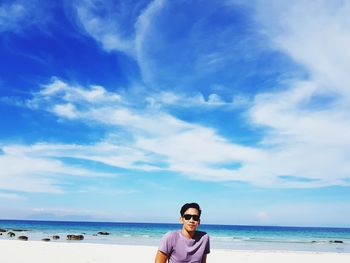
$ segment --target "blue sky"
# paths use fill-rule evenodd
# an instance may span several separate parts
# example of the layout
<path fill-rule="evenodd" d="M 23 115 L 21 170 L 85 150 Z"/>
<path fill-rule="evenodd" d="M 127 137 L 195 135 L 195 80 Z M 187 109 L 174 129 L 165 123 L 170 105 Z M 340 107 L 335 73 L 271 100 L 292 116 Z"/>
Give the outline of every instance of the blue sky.
<path fill-rule="evenodd" d="M 68 1 L 5 0 L 0 3 L 0 202 L 1 218 L 28 219 L 153 222 L 177 222 L 179 207 L 185 202 L 198 201 L 203 209 L 203 223 L 314 226 L 349 226 L 350 218 L 350 102 L 349 84 L 350 56 L 349 3 L 342 1 L 292 1 L 171 1 L 167 0 L 137 1 L 76 0 Z"/>

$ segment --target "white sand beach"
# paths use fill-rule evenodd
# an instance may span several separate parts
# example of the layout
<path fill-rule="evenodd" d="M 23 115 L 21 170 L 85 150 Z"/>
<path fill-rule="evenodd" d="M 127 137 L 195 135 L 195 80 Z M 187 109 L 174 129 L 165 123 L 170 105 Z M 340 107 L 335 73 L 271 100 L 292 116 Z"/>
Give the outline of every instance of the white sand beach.
<path fill-rule="evenodd" d="M 135 246 L 107 244 L 75 243 L 54 242 L 32 241 L 0 240 L 1 262 L 8 263 L 20 263 L 27 262 L 44 263 L 48 262 L 55 263 L 67 262 L 82 263 L 107 263 L 126 262 L 128 263 L 153 262 L 157 247 L 147 246 Z M 346 263 L 350 262 L 350 253 L 334 253 L 312 252 L 303 252 L 245 251 L 241 251 L 218 249 L 214 249 L 208 256 L 208 262 L 213 262 L 217 263 L 226 262 L 257 263 L 265 262 L 274 263 L 304 263 L 308 263 L 312 262 L 323 263 L 329 262 Z"/>

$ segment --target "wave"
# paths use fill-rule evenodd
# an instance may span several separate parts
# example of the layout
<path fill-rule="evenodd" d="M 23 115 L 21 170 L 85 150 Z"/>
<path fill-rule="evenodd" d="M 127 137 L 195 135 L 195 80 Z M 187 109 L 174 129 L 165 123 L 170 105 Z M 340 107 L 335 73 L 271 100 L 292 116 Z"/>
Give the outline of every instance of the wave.
<path fill-rule="evenodd" d="M 314 239 L 308 239 L 306 240 L 305 238 L 301 239 L 288 239 L 274 238 L 252 237 L 241 237 L 219 236 L 212 236 L 209 238 L 215 242 L 249 242 L 270 243 L 281 243 L 308 244 L 342 244 L 347 245 L 345 244 L 350 244 L 350 242 L 346 240 L 338 240 L 340 239 L 332 240 L 324 239 L 320 240 Z"/>

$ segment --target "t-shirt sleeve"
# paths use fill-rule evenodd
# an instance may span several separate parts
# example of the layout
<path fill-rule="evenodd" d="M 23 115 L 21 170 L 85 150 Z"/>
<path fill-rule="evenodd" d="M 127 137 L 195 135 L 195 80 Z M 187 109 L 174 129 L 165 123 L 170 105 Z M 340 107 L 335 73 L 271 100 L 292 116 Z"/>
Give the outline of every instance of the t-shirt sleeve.
<path fill-rule="evenodd" d="M 171 232 L 167 232 L 162 238 L 159 245 L 158 250 L 166 254 L 166 255 L 170 255 L 172 251 L 173 247 L 173 233 Z"/>

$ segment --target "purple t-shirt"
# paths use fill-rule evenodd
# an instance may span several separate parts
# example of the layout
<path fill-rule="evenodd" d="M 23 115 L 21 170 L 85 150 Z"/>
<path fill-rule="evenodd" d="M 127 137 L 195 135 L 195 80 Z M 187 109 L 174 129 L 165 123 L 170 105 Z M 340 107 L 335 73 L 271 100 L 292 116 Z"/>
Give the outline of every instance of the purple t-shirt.
<path fill-rule="evenodd" d="M 210 253 L 210 246 L 209 237 L 206 233 L 201 231 L 197 231 L 193 239 L 189 239 L 184 236 L 180 230 L 166 233 L 160 241 L 159 250 L 167 255 L 169 259 L 169 263 L 200 263 L 204 254 Z"/>

